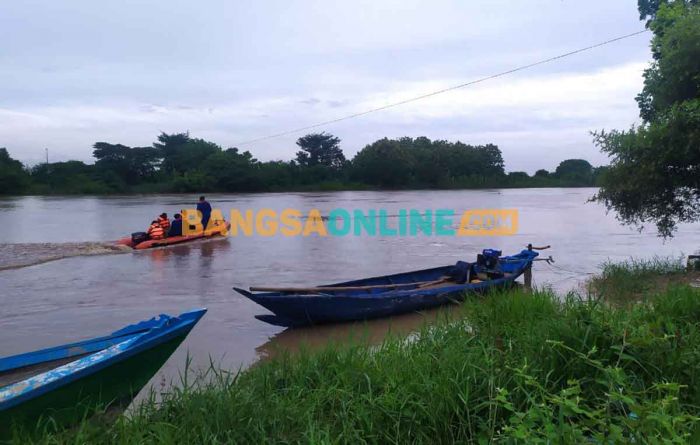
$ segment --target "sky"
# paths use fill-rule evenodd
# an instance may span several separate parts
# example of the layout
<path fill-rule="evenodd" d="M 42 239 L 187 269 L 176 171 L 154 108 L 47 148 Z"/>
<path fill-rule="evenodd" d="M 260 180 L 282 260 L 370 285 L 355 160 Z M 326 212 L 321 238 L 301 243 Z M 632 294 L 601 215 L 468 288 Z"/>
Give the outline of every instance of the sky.
<path fill-rule="evenodd" d="M 99 141 L 148 147 L 160 133 L 190 132 L 191 136 L 210 140 L 226 148 L 235 146 L 250 151 L 260 160 L 291 160 L 297 150 L 295 141 L 303 132 L 246 144 L 250 140 L 356 113 L 487 76 L 643 29 L 633 0 L 428 0 L 271 0 L 255 2 L 232 1 L 124 0 L 119 2 L 26 0 L 0 2 L 0 144 L 15 158 L 31 165 L 44 160 L 46 147 L 52 162 L 76 159 L 92 163 L 92 145 Z M 591 51 L 416 102 L 314 129 L 338 135 L 347 158 L 380 137 L 424 136 L 476 145 L 494 143 L 502 150 L 507 171 L 553 170 L 563 158 L 582 158 L 598 166 L 608 161 L 592 143 L 591 130 L 626 129 L 640 121 L 634 96 L 642 89 L 642 74 L 650 59 L 648 32 Z"/>

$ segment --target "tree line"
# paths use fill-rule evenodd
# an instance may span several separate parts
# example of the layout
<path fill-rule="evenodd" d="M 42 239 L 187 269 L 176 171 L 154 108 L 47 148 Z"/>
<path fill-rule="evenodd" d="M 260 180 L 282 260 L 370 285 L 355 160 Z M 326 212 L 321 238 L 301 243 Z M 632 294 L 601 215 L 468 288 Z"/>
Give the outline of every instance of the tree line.
<path fill-rule="evenodd" d="M 151 146 L 134 147 L 97 141 L 93 147 L 94 164 L 75 161 L 44 163 L 28 168 L 10 157 L 6 149 L 0 147 L 0 194 L 81 194 L 199 192 L 251 192 L 309 190 L 527 187 L 594 186 L 604 168 L 595 168 L 585 160 L 575 159 L 565 160 L 552 172 L 539 169 L 533 177 L 522 171 L 505 173 L 501 150 L 494 144 L 472 146 L 458 141 L 432 140 L 425 137 L 392 139 L 384 138 L 367 145 L 348 161 L 340 147 L 340 139 L 328 133 L 308 134 L 298 139 L 296 158 L 290 161 L 259 161 L 250 152 L 232 148 L 225 149 L 212 142 L 192 137 L 187 133 L 167 134 L 163 132 Z"/>

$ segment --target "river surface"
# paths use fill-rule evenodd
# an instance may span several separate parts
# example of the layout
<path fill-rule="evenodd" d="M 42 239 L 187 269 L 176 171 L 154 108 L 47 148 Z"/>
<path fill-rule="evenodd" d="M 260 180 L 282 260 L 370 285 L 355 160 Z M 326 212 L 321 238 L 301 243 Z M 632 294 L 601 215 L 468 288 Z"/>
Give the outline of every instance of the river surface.
<path fill-rule="evenodd" d="M 283 350 L 296 350 L 303 344 L 317 345 L 359 337 L 378 343 L 388 331 L 406 335 L 437 316 L 434 312 L 365 323 L 292 330 L 271 326 L 253 317 L 268 311 L 232 291 L 232 286 L 269 285 L 312 285 L 450 264 L 460 259 L 472 260 L 481 249 L 491 247 L 515 254 L 528 243 L 553 246 L 544 255 L 553 255 L 556 264 L 535 263 L 533 283 L 563 292 L 577 288 L 607 260 L 689 255 L 700 248 L 700 225 L 682 225 L 674 238 L 664 243 L 651 229 L 642 233 L 621 225 L 599 205 L 587 202 L 596 189 L 509 189 L 503 190 L 449 191 L 353 192 L 210 195 L 207 199 L 227 216 L 231 210 L 296 208 L 305 213 L 318 208 L 323 216 L 333 209 L 384 209 L 395 221 L 400 209 L 453 209 L 458 214 L 470 209 L 519 209 L 519 229 L 517 235 L 502 237 L 417 236 L 413 237 L 361 236 L 327 237 L 241 236 L 139 252 L 123 252 L 103 243 L 143 229 L 163 210 L 171 214 L 194 205 L 195 196 L 179 195 L 100 197 L 29 197 L 0 199 L 0 357 L 108 333 L 128 324 L 162 313 L 176 314 L 192 308 L 205 307 L 210 310 L 152 382 L 175 379 L 190 354 L 194 368 L 206 367 L 210 359 L 221 366 L 238 369 Z"/>

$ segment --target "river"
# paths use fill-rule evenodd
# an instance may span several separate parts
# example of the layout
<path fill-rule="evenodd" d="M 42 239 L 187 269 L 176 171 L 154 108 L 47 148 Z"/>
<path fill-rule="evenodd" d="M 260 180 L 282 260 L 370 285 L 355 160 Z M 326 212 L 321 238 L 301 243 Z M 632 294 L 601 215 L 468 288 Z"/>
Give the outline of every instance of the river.
<path fill-rule="evenodd" d="M 239 236 L 142 252 L 122 252 L 103 244 L 144 228 L 157 214 L 194 206 L 195 195 L 165 195 L 101 197 L 25 197 L 0 200 L 0 357 L 107 333 L 126 325 L 162 313 L 176 314 L 192 308 L 206 307 L 210 310 L 152 382 L 176 377 L 189 354 L 196 369 L 208 365 L 210 358 L 221 366 L 238 369 L 281 350 L 298 349 L 302 343 L 319 344 L 365 334 L 372 341 L 381 341 L 386 331 L 409 333 L 437 315 L 417 314 L 360 324 L 289 330 L 269 325 L 253 317 L 267 311 L 232 291 L 232 286 L 320 284 L 454 263 L 459 259 L 471 260 L 482 248 L 493 247 L 513 254 L 529 243 L 553 246 L 544 255 L 553 255 L 556 264 L 535 263 L 533 283 L 563 292 L 577 288 L 607 260 L 690 254 L 700 248 L 700 224 L 682 225 L 674 238 L 664 242 L 651 229 L 642 233 L 621 225 L 599 205 L 587 202 L 596 189 L 518 189 L 463 191 L 334 192 L 322 193 L 224 194 L 207 196 L 209 201 L 227 215 L 231 209 L 275 209 L 296 208 L 305 213 L 315 208 L 325 215 L 334 208 L 386 210 L 395 219 L 400 209 L 453 209 L 458 214 L 467 209 L 519 209 L 519 230 L 514 236 L 486 237 L 426 236 L 404 237 L 359 236 L 329 237 Z"/>

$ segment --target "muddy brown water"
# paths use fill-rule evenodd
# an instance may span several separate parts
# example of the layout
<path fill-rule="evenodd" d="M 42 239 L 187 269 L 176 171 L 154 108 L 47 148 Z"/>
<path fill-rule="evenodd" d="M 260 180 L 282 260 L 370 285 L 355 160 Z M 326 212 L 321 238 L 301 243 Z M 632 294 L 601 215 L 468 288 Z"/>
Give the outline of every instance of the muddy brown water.
<path fill-rule="evenodd" d="M 537 263 L 534 270 L 534 284 L 568 291 L 596 272 L 604 261 L 690 254 L 700 248 L 700 224 L 681 226 L 674 239 L 664 242 L 651 231 L 641 232 L 622 226 L 599 205 L 586 202 L 596 189 L 513 189 L 472 191 L 351 192 L 209 195 L 210 202 L 228 214 L 231 209 L 296 208 L 305 213 L 316 207 L 325 216 L 332 208 L 385 210 L 395 219 L 400 209 L 452 209 L 458 214 L 465 210 L 490 208 L 519 209 L 519 233 L 506 237 L 464 237 L 419 235 L 414 237 L 348 236 L 342 237 L 232 237 L 141 252 L 116 251 L 103 243 L 145 228 L 156 214 L 193 206 L 196 196 L 182 195 L 107 197 L 26 197 L 0 200 L 0 357 L 108 333 L 123 326 L 161 313 L 176 314 L 195 307 L 206 307 L 210 310 L 152 382 L 176 378 L 189 353 L 194 368 L 208 366 L 210 359 L 224 367 L 237 369 L 278 353 L 351 340 L 380 343 L 388 333 L 405 336 L 443 315 L 435 311 L 361 323 L 290 330 L 266 324 L 253 317 L 267 311 L 232 291 L 232 286 L 269 285 L 312 285 L 450 264 L 460 259 L 470 260 L 483 248 L 494 247 L 513 254 L 528 243 L 553 245 L 546 255 L 554 255 L 556 264 Z"/>

